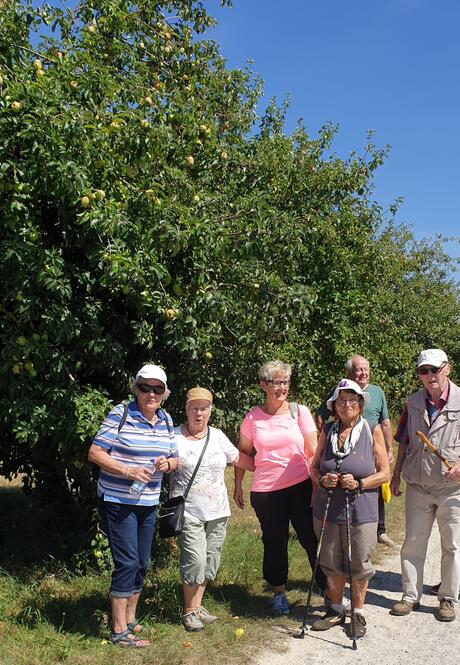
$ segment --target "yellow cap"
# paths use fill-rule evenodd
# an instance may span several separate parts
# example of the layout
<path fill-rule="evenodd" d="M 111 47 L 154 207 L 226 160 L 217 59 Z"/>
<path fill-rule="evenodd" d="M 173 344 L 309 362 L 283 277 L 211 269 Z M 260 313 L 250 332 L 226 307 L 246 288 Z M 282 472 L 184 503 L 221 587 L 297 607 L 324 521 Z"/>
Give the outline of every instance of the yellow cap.
<path fill-rule="evenodd" d="M 200 387 L 196 387 L 189 390 L 186 395 L 186 403 L 192 400 L 208 400 L 212 405 L 213 399 L 212 393 L 208 390 Z"/>

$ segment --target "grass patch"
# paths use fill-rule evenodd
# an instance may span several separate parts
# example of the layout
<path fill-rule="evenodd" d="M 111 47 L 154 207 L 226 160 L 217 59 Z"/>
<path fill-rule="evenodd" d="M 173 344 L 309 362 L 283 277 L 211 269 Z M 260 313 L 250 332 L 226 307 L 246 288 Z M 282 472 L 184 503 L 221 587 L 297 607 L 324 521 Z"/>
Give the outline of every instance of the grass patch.
<path fill-rule="evenodd" d="M 284 637 L 270 629 L 274 626 L 292 627 L 301 619 L 311 574 L 307 556 L 294 537 L 289 542 L 290 579 L 287 589 L 291 605 L 298 608 L 294 618 L 272 619 L 268 603 L 271 593 L 261 578 L 262 548 L 260 528 L 250 505 L 242 512 L 232 502 L 232 514 L 218 578 L 210 588 L 205 598 L 208 609 L 219 616 L 219 621 L 199 633 L 188 635 L 180 625 L 182 598 L 177 562 L 178 549 L 175 541 L 156 543 L 156 549 L 139 606 L 138 617 L 145 626 L 145 633 L 153 645 L 145 650 L 131 650 L 114 647 L 106 641 L 109 633 L 108 598 L 110 573 L 79 574 L 59 552 L 69 549 L 68 540 L 76 542 L 82 539 L 77 527 L 69 534 L 53 521 L 53 514 L 36 505 L 16 487 L 2 486 L 0 492 L 1 506 L 8 505 L 2 527 L 0 546 L 0 637 L 2 644 L 2 665 L 36 665 L 68 662 L 74 665 L 128 665 L 132 663 L 209 665 L 217 661 L 233 664 L 248 663 L 248 653 L 254 659 L 261 650 L 282 648 Z M 392 499 L 387 512 L 387 532 L 398 541 L 404 502 Z M 236 628 L 243 628 L 246 634 L 239 640 L 235 635 Z M 227 470 L 227 485 L 231 487 L 232 470 Z M 388 553 L 388 548 L 379 547 L 379 551 Z"/>

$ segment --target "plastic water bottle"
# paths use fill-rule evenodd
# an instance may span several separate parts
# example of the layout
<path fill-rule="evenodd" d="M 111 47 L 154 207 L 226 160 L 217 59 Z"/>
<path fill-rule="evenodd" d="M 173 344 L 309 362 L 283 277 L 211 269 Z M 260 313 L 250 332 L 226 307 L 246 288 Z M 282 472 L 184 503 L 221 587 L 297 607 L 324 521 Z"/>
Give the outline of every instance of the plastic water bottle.
<path fill-rule="evenodd" d="M 131 485 L 129 489 L 129 493 L 135 496 L 140 496 L 143 492 L 148 483 L 139 480 L 135 480 Z M 149 464 L 145 465 L 145 467 L 153 472 L 155 469 L 155 461 L 151 460 Z"/>

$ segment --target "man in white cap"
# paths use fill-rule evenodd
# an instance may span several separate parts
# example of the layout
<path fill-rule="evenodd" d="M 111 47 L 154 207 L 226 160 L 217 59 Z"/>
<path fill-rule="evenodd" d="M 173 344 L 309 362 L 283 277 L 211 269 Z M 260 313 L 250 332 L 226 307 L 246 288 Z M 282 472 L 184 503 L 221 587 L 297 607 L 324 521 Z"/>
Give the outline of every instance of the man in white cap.
<path fill-rule="evenodd" d="M 428 542 L 435 518 L 438 524 L 441 541 L 441 584 L 438 592 L 439 606 L 436 612 L 436 618 L 441 621 L 453 621 L 456 615 L 454 605 L 458 598 L 460 586 L 460 388 L 449 380 L 450 367 L 447 356 L 441 349 L 427 349 L 418 355 L 417 372 L 424 387 L 408 398 L 395 437 L 399 444 L 397 459 L 391 483 L 392 495 L 400 496 L 401 473 L 407 485 L 406 496 L 406 536 L 401 552 L 401 562 L 403 593 L 401 601 L 393 605 L 390 613 L 396 616 L 405 616 L 418 607 L 423 589 L 423 572 Z M 424 448 L 417 435 L 417 431 L 423 432 L 451 465 L 450 471 L 437 456 Z"/>

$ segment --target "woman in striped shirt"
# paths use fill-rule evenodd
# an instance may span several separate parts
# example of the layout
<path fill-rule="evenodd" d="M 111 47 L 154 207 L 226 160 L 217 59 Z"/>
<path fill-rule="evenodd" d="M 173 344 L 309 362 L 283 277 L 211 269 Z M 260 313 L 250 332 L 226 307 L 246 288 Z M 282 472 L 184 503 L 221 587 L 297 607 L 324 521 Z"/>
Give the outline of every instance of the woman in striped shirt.
<path fill-rule="evenodd" d="M 167 378 L 163 369 L 155 365 L 145 365 L 138 372 L 132 388 L 135 399 L 125 407 L 121 404 L 112 409 L 102 424 L 89 450 L 88 460 L 101 468 L 97 489 L 100 514 L 109 542 L 114 565 L 110 590 L 113 629 L 110 640 L 117 645 L 138 648 L 148 646 L 150 641 L 139 639 L 136 635 L 142 628 L 135 618 L 136 609 L 150 557 L 162 478 L 164 473 L 169 473 L 177 468 L 177 455 L 175 438 L 171 416 L 160 406 L 170 393 L 167 387 Z M 147 483 L 140 496 L 129 493 L 133 481 Z"/>

